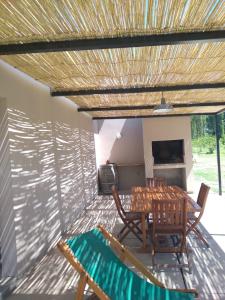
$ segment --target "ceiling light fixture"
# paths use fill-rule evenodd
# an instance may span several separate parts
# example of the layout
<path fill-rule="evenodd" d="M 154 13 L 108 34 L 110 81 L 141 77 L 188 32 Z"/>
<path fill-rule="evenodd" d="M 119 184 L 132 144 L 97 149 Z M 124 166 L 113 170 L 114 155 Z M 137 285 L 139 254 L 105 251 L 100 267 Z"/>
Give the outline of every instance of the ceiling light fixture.
<path fill-rule="evenodd" d="M 165 113 L 169 112 L 173 110 L 173 106 L 169 104 L 167 104 L 165 98 L 163 97 L 163 93 L 162 91 L 161 103 L 158 105 L 154 107 L 153 112 L 156 113 Z"/>

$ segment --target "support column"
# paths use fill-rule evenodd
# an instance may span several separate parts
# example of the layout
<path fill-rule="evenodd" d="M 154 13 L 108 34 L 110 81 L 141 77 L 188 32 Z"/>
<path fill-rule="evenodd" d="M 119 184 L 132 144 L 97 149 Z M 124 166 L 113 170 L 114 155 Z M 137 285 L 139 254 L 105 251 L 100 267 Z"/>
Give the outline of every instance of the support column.
<path fill-rule="evenodd" d="M 221 171 L 220 154 L 220 147 L 219 138 L 220 140 L 219 133 L 219 123 L 218 114 L 215 115 L 216 132 L 216 138 L 217 154 L 217 158 L 218 174 L 218 179 L 219 191 L 219 195 L 222 195 L 222 190 L 221 175 Z"/>

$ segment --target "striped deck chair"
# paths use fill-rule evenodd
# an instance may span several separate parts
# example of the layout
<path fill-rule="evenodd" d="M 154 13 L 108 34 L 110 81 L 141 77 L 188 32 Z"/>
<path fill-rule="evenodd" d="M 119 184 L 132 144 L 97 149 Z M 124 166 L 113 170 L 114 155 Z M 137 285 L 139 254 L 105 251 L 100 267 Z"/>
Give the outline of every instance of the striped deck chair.
<path fill-rule="evenodd" d="M 124 246 L 100 225 L 92 230 L 74 237 L 66 241 L 60 241 L 57 246 L 74 268 L 79 272 L 80 276 L 76 293 L 76 300 L 84 299 L 84 290 L 87 283 L 99 299 L 128 300 L 158 299 L 175 300 L 181 299 L 186 300 L 194 299 L 194 295 L 198 295 L 195 290 L 180 289 L 178 290 L 166 289 L 163 284 L 156 279 Z M 125 260 L 135 266 L 137 270 L 141 272 L 149 281 L 140 277 L 127 266 L 124 263 Z"/>

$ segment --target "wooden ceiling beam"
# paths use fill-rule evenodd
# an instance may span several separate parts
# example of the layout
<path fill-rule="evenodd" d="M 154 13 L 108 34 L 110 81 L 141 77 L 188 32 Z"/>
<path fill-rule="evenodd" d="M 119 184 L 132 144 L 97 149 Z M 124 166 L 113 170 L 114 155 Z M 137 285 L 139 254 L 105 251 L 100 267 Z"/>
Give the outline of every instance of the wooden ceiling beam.
<path fill-rule="evenodd" d="M 176 85 L 162 86 L 140 87 L 119 88 L 99 89 L 93 89 L 71 90 L 66 90 L 51 91 L 51 96 L 55 97 L 58 96 L 86 96 L 90 95 L 123 94 L 144 93 L 154 92 L 175 91 L 189 90 L 193 90 L 210 89 L 225 88 L 225 82 L 219 82 L 215 83 L 208 83 L 188 84 Z"/>
<path fill-rule="evenodd" d="M 94 117 L 91 119 L 96 120 L 114 119 L 129 119 L 136 118 L 134 119 L 141 118 L 155 118 L 172 117 L 178 117 L 198 115 L 214 115 L 217 113 L 191 113 L 187 114 L 187 113 L 185 114 L 174 114 L 156 115 L 152 115 L 134 116 L 123 116 L 105 117 Z"/>
<path fill-rule="evenodd" d="M 157 105 L 142 105 L 138 106 L 124 106 L 106 107 L 95 107 L 81 108 L 83 107 L 78 108 L 78 111 L 81 112 L 86 112 L 105 111 L 115 111 L 134 110 L 141 110 L 152 109 Z M 195 107 L 220 106 L 224 105 L 225 107 L 225 101 L 221 102 L 217 102 L 195 103 L 185 103 L 175 104 L 169 103 L 175 108 L 180 108 Z"/>
<path fill-rule="evenodd" d="M 217 112 L 217 114 L 221 114 L 225 112 L 225 108 L 222 108 L 221 110 Z"/>
<path fill-rule="evenodd" d="M 86 39 L 78 39 L 58 41 L 45 41 L 22 43 L 19 41 L 15 44 L 4 44 L 0 45 L 0 55 L 10 55 L 21 54 L 40 53 L 51 52 L 72 51 L 94 50 L 103 49 L 125 48 L 136 47 L 157 46 L 166 45 L 172 45 L 189 43 L 204 42 L 210 42 L 225 41 L 225 30 L 218 30 L 216 31 L 207 31 L 185 32 L 166 33 L 147 35 L 130 36 L 118 37 L 100 38 Z"/>

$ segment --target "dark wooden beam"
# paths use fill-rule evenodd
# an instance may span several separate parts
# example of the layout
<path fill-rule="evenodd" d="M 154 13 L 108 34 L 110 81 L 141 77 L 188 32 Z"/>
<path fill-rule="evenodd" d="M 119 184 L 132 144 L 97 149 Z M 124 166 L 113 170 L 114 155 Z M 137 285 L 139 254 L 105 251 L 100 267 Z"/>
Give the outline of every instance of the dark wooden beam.
<path fill-rule="evenodd" d="M 219 82 L 217 83 L 207 83 L 178 85 L 162 86 L 140 87 L 119 88 L 101 89 L 96 89 L 70 90 L 64 91 L 66 90 L 51 91 L 51 96 L 55 97 L 56 96 L 77 96 L 92 95 L 113 94 L 128 94 L 139 93 L 156 92 L 171 91 L 190 90 L 197 89 L 195 90 L 204 89 L 210 89 L 225 88 L 225 82 Z"/>
<path fill-rule="evenodd" d="M 208 31 L 186 32 L 181 32 L 160 34 L 146 35 L 132 36 L 116 37 L 106 38 L 84 39 L 80 39 L 57 41 L 46 41 L 26 43 L 8 44 L 0 45 L 0 55 L 28 54 L 29 53 L 57 52 L 64 51 L 75 51 L 90 50 L 105 49 L 122 48 L 139 47 L 167 45 L 202 42 L 212 42 L 223 41 L 225 38 L 225 30 L 219 30 L 215 31 Z"/>
<path fill-rule="evenodd" d="M 124 106 L 106 107 L 99 107 L 81 108 L 83 107 L 78 108 L 78 111 L 81 112 L 85 112 L 104 111 L 115 111 L 134 110 L 141 110 L 152 109 L 157 105 L 144 105 L 140 106 Z M 189 103 L 175 104 L 169 103 L 175 108 L 179 108 L 196 107 L 219 106 L 224 105 L 225 107 L 225 101 L 221 102 L 215 102 L 197 103 Z"/>
<path fill-rule="evenodd" d="M 217 112 L 217 114 L 221 114 L 225 112 L 225 108 L 221 109 L 221 110 Z"/>
<path fill-rule="evenodd" d="M 124 116 L 106 117 L 94 117 L 91 119 L 96 120 L 113 119 L 121 119 L 144 118 L 155 118 L 172 117 L 181 117 L 186 116 L 203 115 L 215 115 L 215 113 L 192 113 L 188 114 L 172 114 L 158 115 L 154 115 L 132 116 Z"/>

